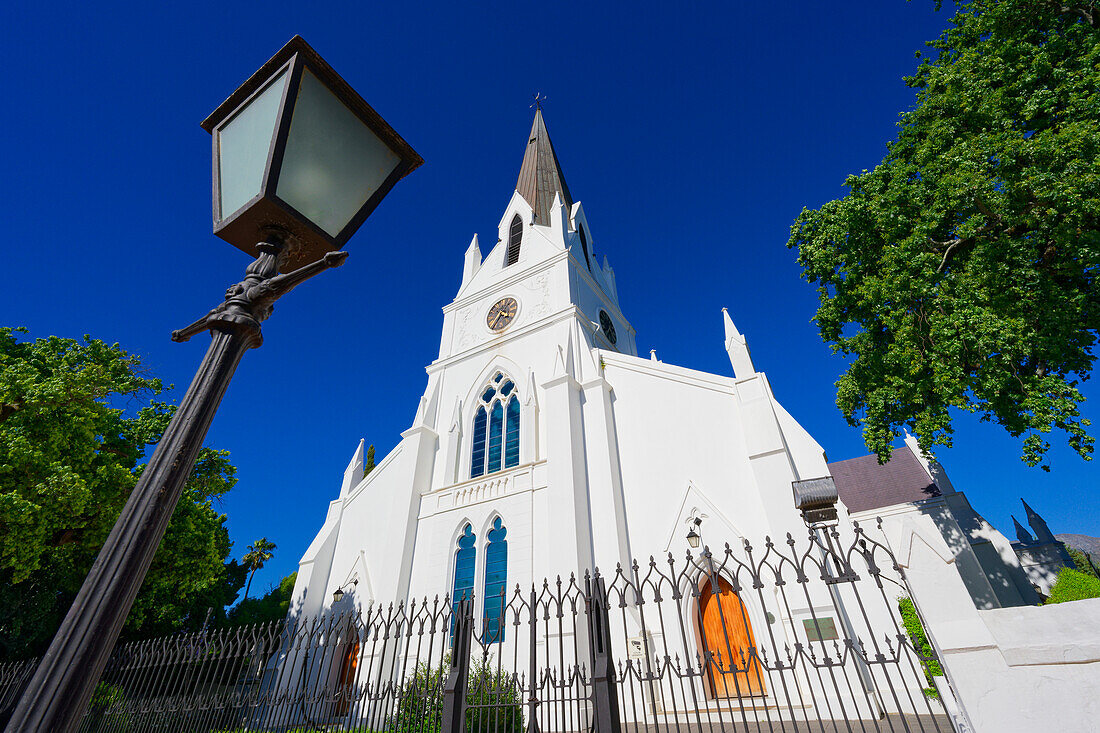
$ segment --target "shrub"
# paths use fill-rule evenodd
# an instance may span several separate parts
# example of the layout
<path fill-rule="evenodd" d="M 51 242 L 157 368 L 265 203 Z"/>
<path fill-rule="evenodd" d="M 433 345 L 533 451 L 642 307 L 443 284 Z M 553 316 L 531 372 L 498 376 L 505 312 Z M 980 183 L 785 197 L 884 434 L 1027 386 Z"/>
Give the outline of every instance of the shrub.
<path fill-rule="evenodd" d="M 1059 572 L 1056 580 L 1045 603 L 1048 604 L 1059 603 L 1092 598 L 1100 598 L 1100 579 L 1091 576 L 1074 569 L 1066 567 Z"/>
<path fill-rule="evenodd" d="M 434 668 L 425 663 L 418 665 L 412 677 L 406 681 L 395 710 L 385 727 L 390 733 L 438 733 L 442 724 L 443 685 L 449 665 L 448 659 L 441 666 Z"/>
<path fill-rule="evenodd" d="M 910 639 L 914 649 L 920 658 L 929 687 L 923 689 L 924 693 L 927 697 L 938 698 L 938 693 L 934 685 L 933 677 L 942 676 L 943 672 L 940 664 L 936 658 L 934 650 L 929 642 L 912 600 L 908 597 L 899 597 L 898 604 L 904 627 Z"/>
<path fill-rule="evenodd" d="M 523 712 L 521 691 L 513 675 L 502 670 L 498 672 L 492 668 L 491 659 L 474 662 L 470 669 L 466 697 L 465 730 L 469 733 L 524 733 Z M 406 681 L 396 708 L 385 727 L 387 733 L 439 733 L 442 724 L 443 690 L 450 662 L 445 659 L 442 665 L 434 668 L 424 664 L 418 666 L 413 676 Z"/>
<path fill-rule="evenodd" d="M 521 691 L 514 676 L 504 670 L 494 671 L 490 659 L 475 664 L 470 671 L 466 702 L 467 706 L 465 730 L 471 733 L 524 733 Z"/>

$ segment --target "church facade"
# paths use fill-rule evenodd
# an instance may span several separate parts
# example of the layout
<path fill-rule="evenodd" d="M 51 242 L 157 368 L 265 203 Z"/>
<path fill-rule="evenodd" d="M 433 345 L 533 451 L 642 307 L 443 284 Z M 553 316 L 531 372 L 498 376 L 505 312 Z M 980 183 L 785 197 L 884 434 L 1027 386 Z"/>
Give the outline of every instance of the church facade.
<path fill-rule="evenodd" d="M 694 528 L 716 546 L 807 531 L 792 501 L 792 481 L 829 475 L 822 448 L 776 400 L 766 376 L 754 367 L 745 339 L 723 310 L 724 338 L 733 373 L 709 374 L 638 356 L 634 329 L 620 306 L 615 274 L 606 257 L 601 258 L 583 206 L 570 193 L 540 110 L 536 113 L 514 192 L 499 222 L 496 242 L 483 257 L 476 235 L 466 250 L 459 293 L 444 308 L 439 355 L 427 368 L 427 387 L 399 444 L 364 477 L 362 444 L 355 453 L 318 534 L 301 560 L 292 608 L 307 617 L 330 611 L 334 590 L 344 589 L 343 608 L 414 597 L 473 594 L 475 599 L 591 568 L 628 567 L 632 559 L 688 552 L 687 532 Z"/>

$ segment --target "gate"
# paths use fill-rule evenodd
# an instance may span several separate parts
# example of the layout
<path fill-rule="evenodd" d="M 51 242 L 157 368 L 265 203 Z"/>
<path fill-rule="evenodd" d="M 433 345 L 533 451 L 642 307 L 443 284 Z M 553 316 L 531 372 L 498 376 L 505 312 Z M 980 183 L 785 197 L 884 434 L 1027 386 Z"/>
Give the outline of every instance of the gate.
<path fill-rule="evenodd" d="M 843 541 L 836 528 L 754 547 L 748 542 L 640 562 L 608 572 L 558 578 L 486 599 L 445 597 L 375 605 L 357 612 L 122 644 L 114 653 L 84 721 L 83 731 L 362 731 L 404 733 L 677 733 L 723 731 L 952 731 L 952 726 L 932 682 L 938 663 L 919 649 L 902 624 L 898 601 L 909 594 L 904 575 L 887 548 L 858 527 Z M 0 704 L 11 704 L 33 665 L 0 665 Z"/>

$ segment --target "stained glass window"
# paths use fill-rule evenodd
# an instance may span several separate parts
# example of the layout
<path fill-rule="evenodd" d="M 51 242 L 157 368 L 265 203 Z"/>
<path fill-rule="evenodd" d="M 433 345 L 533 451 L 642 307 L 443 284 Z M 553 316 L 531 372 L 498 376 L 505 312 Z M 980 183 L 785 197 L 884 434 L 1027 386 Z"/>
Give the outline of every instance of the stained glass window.
<path fill-rule="evenodd" d="M 520 416 L 521 406 L 514 381 L 498 371 L 492 377 L 489 384 L 480 395 L 483 404 L 479 404 L 475 412 L 472 436 L 470 477 L 474 478 L 519 465 Z"/>
<path fill-rule="evenodd" d="M 518 397 L 514 396 L 508 401 L 505 436 L 504 463 L 504 468 L 510 468 L 518 465 L 519 457 L 520 413 L 520 406 Z"/>
<path fill-rule="evenodd" d="M 476 537 L 472 531 L 471 525 L 467 524 L 457 542 L 457 548 L 455 554 L 454 579 L 452 598 L 451 631 L 453 635 L 455 621 L 460 601 L 472 598 L 474 585 L 476 558 Z"/>
<path fill-rule="evenodd" d="M 471 462 L 471 478 L 477 477 L 481 475 L 485 472 L 485 444 L 487 415 L 484 407 L 479 406 L 475 414 L 473 434 L 473 446 Z"/>
<path fill-rule="evenodd" d="M 487 466 L 487 473 L 492 473 L 501 470 L 501 451 L 503 432 L 503 407 L 500 401 L 496 401 L 490 412 Z"/>
<path fill-rule="evenodd" d="M 498 643 L 504 641 L 505 627 L 504 618 L 507 588 L 507 531 L 502 522 L 501 518 L 497 517 L 487 535 L 488 542 L 485 553 L 484 630 L 483 640 L 487 643 Z"/>

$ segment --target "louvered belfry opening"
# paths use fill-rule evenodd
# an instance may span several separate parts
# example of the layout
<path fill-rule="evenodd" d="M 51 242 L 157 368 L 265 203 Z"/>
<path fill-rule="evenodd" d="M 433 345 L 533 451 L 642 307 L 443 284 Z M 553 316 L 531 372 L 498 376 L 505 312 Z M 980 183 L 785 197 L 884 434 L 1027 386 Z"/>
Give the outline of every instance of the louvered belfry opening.
<path fill-rule="evenodd" d="M 577 231 L 582 247 L 586 267 L 591 268 L 587 239 L 585 233 L 584 228 L 578 224 Z"/>
<path fill-rule="evenodd" d="M 505 267 L 515 264 L 519 260 L 523 229 L 523 224 L 520 216 L 516 214 L 511 222 L 505 260 Z"/>

